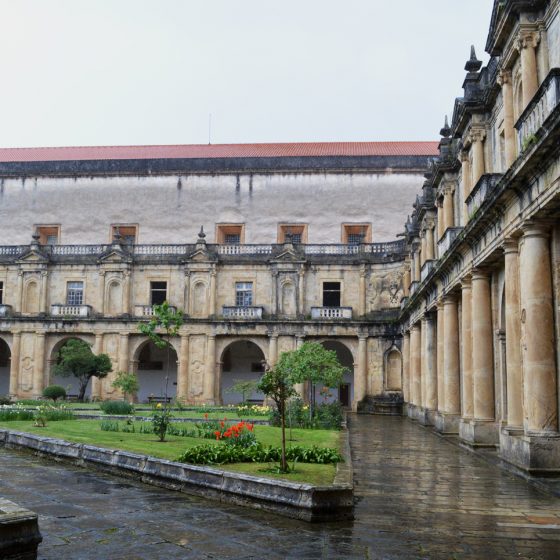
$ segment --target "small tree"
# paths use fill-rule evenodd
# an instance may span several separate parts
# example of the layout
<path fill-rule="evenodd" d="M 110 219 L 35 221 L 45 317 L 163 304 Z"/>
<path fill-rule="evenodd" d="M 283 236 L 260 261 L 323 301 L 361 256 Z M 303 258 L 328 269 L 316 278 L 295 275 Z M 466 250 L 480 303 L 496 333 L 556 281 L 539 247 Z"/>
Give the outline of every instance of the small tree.
<path fill-rule="evenodd" d="M 79 389 L 78 400 L 83 401 L 86 389 L 90 379 L 96 377 L 100 379 L 105 378 L 112 369 L 111 361 L 108 355 L 104 354 L 94 355 L 89 344 L 83 340 L 73 339 L 67 342 L 60 350 L 58 354 L 58 362 L 54 368 L 55 374 L 65 377 L 75 376 L 79 382 Z"/>
<path fill-rule="evenodd" d="M 251 381 L 235 380 L 234 385 L 227 390 L 228 393 L 237 393 L 242 395 L 243 403 L 246 403 L 251 394 L 256 390 L 258 385 L 258 381 Z"/>
<path fill-rule="evenodd" d="M 283 353 L 274 369 L 267 368 L 267 369 L 259 382 L 257 388 L 274 401 L 280 414 L 282 439 L 281 446 L 281 459 L 280 470 L 285 473 L 289 471 L 286 456 L 285 417 L 287 400 L 296 394 L 290 375 L 290 370 L 286 362 L 285 357 L 287 353 Z"/>
<path fill-rule="evenodd" d="M 124 399 L 127 400 L 127 396 L 131 397 L 137 392 L 139 388 L 139 384 L 137 376 L 133 373 L 129 373 L 124 371 L 120 371 L 116 373 L 116 377 L 112 384 L 113 387 L 119 389 L 123 392 Z"/>
<path fill-rule="evenodd" d="M 167 349 L 167 365 L 165 381 L 165 401 L 163 410 L 159 409 L 154 412 L 153 417 L 154 432 L 158 435 L 159 439 L 163 442 L 171 418 L 170 405 L 168 402 L 168 389 L 169 377 L 170 353 L 172 346 L 171 341 L 172 337 L 177 336 L 180 328 L 183 323 L 183 315 L 181 311 L 174 311 L 166 301 L 162 305 L 153 305 L 153 315 L 150 321 L 139 325 L 139 331 L 148 336 L 153 343 L 159 348 Z"/>
<path fill-rule="evenodd" d="M 66 397 L 66 392 L 65 388 L 59 385 L 50 385 L 43 389 L 43 397 L 50 399 L 52 399 L 55 403 L 59 397 L 63 399 Z"/>
<path fill-rule="evenodd" d="M 344 375 L 347 369 L 340 364 L 335 351 L 324 348 L 321 344 L 312 342 L 305 342 L 301 347 L 294 351 L 285 353 L 280 356 L 285 359 L 285 367 L 290 371 L 290 375 L 293 383 L 301 383 L 308 382 L 309 390 L 310 420 L 313 416 L 315 407 L 315 387 L 317 383 L 329 387 L 338 387 L 342 381 Z"/>

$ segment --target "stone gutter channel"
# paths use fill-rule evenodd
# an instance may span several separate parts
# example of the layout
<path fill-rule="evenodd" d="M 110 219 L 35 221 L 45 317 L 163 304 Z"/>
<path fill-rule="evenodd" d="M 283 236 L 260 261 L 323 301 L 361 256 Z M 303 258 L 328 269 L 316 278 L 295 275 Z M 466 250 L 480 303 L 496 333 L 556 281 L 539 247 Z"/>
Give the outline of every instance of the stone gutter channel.
<path fill-rule="evenodd" d="M 322 486 L 261 477 L 222 470 L 218 468 L 180 463 L 134 453 L 82 444 L 0 428 L 0 445 L 9 448 L 30 450 L 37 455 L 134 479 L 141 482 L 215 500 L 269 511 L 284 516 L 311 522 L 344 521 L 353 519 L 353 474 L 348 431 L 345 425 L 341 431 L 341 452 L 345 462 L 337 464 L 337 471 L 333 484 Z"/>

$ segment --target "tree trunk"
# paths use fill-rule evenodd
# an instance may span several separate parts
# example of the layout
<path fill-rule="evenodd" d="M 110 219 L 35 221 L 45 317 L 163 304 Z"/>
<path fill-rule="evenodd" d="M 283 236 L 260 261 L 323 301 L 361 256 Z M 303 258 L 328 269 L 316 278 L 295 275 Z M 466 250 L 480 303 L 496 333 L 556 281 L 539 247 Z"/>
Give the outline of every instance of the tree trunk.
<path fill-rule="evenodd" d="M 78 396 L 78 400 L 79 402 L 83 402 L 88 383 L 89 383 L 89 377 L 84 380 L 85 379 L 80 379 L 80 384 Z"/>
<path fill-rule="evenodd" d="M 286 449 L 285 426 L 285 400 L 281 407 L 281 423 L 282 439 L 281 462 L 281 471 L 285 473 L 288 472 L 288 469 L 286 457 Z"/>

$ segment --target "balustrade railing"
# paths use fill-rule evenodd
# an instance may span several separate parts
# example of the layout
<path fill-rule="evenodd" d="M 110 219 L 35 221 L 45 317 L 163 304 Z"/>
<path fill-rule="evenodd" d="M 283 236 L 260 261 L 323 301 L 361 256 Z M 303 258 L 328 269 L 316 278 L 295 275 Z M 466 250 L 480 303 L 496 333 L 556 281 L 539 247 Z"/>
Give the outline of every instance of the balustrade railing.
<path fill-rule="evenodd" d="M 102 244 L 104 245 L 44 245 L 39 248 L 42 252 L 57 256 L 61 256 L 72 255 L 81 256 L 100 255 L 106 251 L 107 251 L 110 245 Z"/>
<path fill-rule="evenodd" d="M 468 212 L 468 219 L 471 220 L 483 203 L 488 195 L 502 176 L 502 174 L 484 174 L 476 184 L 467 198 L 466 201 Z"/>
<path fill-rule="evenodd" d="M 438 253 L 440 258 L 448 251 L 452 243 L 462 230 L 462 227 L 456 227 L 454 228 L 448 228 L 445 232 L 443 236 L 438 242 Z"/>
<path fill-rule="evenodd" d="M 154 307 L 151 305 L 135 305 L 134 312 L 135 317 L 152 317 L 154 314 Z M 175 306 L 169 306 L 169 310 L 176 313 L 177 309 Z"/>
<path fill-rule="evenodd" d="M 420 281 L 423 283 L 433 269 L 435 268 L 436 260 L 427 260 L 424 264 L 421 269 L 421 275 Z"/>
<path fill-rule="evenodd" d="M 70 317 L 89 317 L 92 308 L 88 305 L 65 305 L 55 304 L 51 306 L 51 315 L 55 316 Z"/>
<path fill-rule="evenodd" d="M 515 125 L 518 133 L 518 148 L 520 154 L 537 141 L 536 134 L 553 111 L 560 103 L 560 69 L 554 68 L 550 72 L 541 85 L 532 100 L 520 116 Z"/>
<path fill-rule="evenodd" d="M 352 307 L 311 307 L 311 319 L 352 319 Z"/>
<path fill-rule="evenodd" d="M 239 306 L 223 306 L 222 310 L 222 314 L 224 318 L 230 318 L 253 319 L 262 319 L 263 312 L 263 308 L 258 306 L 243 307 Z"/>
<path fill-rule="evenodd" d="M 223 245 L 216 245 L 219 255 L 268 255 L 272 254 L 272 245 L 238 244 L 227 244 Z"/>
<path fill-rule="evenodd" d="M 4 255 L 7 256 L 16 256 L 20 254 L 29 249 L 28 245 L 23 246 L 19 245 L 9 245 L 7 246 L 0 246 L 0 256 Z"/>
<path fill-rule="evenodd" d="M 142 244 L 140 245 L 132 245 L 133 255 L 183 255 L 194 252 L 195 248 L 195 244 L 165 244 L 157 245 Z"/>

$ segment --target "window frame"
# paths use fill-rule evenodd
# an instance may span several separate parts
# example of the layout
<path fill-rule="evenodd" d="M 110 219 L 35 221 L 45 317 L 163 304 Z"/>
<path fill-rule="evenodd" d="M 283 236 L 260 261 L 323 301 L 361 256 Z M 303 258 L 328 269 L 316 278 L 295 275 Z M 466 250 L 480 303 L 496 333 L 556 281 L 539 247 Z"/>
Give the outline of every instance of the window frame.
<path fill-rule="evenodd" d="M 39 235 L 39 243 L 44 246 L 51 245 L 56 245 L 60 244 L 61 234 L 61 228 L 60 224 L 35 224 L 34 229 L 37 235 Z M 49 237 L 53 237 L 56 236 L 56 243 L 48 243 Z"/>
<path fill-rule="evenodd" d="M 216 223 L 215 235 L 216 243 L 219 244 L 230 244 L 234 245 L 239 244 L 245 244 L 245 223 Z M 239 243 L 226 243 L 226 235 L 239 235 Z"/>
<path fill-rule="evenodd" d="M 293 223 L 283 222 L 278 224 L 277 235 L 277 242 L 281 244 L 286 242 L 286 235 L 289 233 L 298 234 L 301 236 L 301 240 L 299 244 L 308 244 L 308 223 Z M 294 232 L 291 231 L 293 228 Z"/>
<path fill-rule="evenodd" d="M 254 306 L 254 285 L 255 285 L 253 281 L 242 280 L 240 281 L 235 281 L 235 306 L 245 308 Z M 250 288 L 245 287 L 250 285 Z M 245 286 L 242 289 L 241 286 Z"/>
<path fill-rule="evenodd" d="M 343 307 L 342 303 L 342 299 L 343 285 L 342 281 L 337 279 L 331 280 L 323 280 L 321 285 L 322 307 Z M 327 305 L 325 301 L 325 297 L 326 293 L 333 294 L 338 293 L 338 305 Z M 338 290 L 330 289 L 328 290 L 325 288 L 326 284 L 338 284 L 339 287 Z"/>
<path fill-rule="evenodd" d="M 350 243 L 349 239 L 350 235 L 359 235 L 363 236 L 361 243 L 368 243 L 372 243 L 372 226 L 371 222 L 358 222 L 354 223 L 350 222 L 346 222 L 341 225 L 341 241 L 343 244 L 356 245 L 361 244 L 359 243 Z"/>
<path fill-rule="evenodd" d="M 169 301 L 168 298 L 168 286 L 169 282 L 166 280 L 158 279 L 154 279 L 149 281 L 149 301 L 151 306 L 156 305 L 162 305 L 165 301 Z M 165 295 L 163 300 L 160 302 L 154 302 L 154 293 L 160 293 L 164 292 Z M 165 290 L 160 289 L 152 287 L 155 284 L 165 284 Z"/>
<path fill-rule="evenodd" d="M 80 306 L 85 305 L 85 282 L 82 280 L 71 279 L 66 281 L 66 292 L 65 305 L 70 306 Z M 76 287 L 71 288 L 71 284 L 81 284 L 81 289 L 77 289 Z M 74 299 L 78 294 L 80 297 L 74 300 Z"/>
<path fill-rule="evenodd" d="M 139 229 L 139 225 L 132 223 L 115 223 L 110 226 L 109 242 L 112 243 L 115 241 L 115 236 L 117 228 L 122 238 L 134 237 L 133 245 L 138 243 Z M 134 234 L 133 236 L 129 233 L 124 233 L 124 234 L 120 231 L 121 229 L 128 230 L 134 230 Z M 129 243 L 126 240 L 125 243 Z"/>

